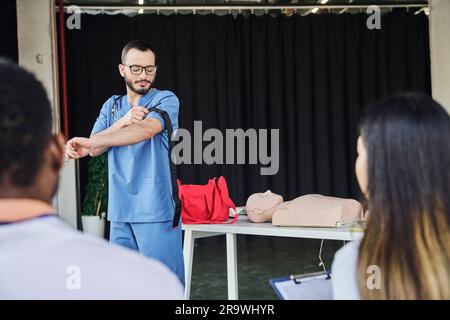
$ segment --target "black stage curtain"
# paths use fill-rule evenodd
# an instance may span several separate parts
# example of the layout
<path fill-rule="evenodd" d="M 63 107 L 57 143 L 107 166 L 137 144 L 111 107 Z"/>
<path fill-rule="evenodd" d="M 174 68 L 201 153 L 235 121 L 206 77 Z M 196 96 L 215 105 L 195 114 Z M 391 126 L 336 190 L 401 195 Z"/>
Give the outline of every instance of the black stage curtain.
<path fill-rule="evenodd" d="M 0 33 L 1 37 L 0 42 L 0 57 L 5 57 L 13 61 L 18 62 L 18 52 L 17 29 L 16 0 L 2 0 L 0 3 Z"/>
<path fill-rule="evenodd" d="M 285 200 L 309 193 L 358 198 L 359 190 L 354 173 L 358 119 L 361 111 L 367 104 L 393 93 L 414 90 L 430 94 L 430 72 L 428 22 L 426 15 L 414 15 L 402 10 L 382 15 L 381 30 L 369 30 L 366 26 L 367 14 L 331 14 L 300 16 L 264 16 L 170 15 L 139 15 L 134 17 L 99 15 L 81 15 L 81 30 L 66 30 L 67 40 L 70 136 L 88 136 L 104 100 L 112 95 L 125 93 L 124 83 L 117 70 L 122 46 L 132 39 L 144 39 L 152 43 L 158 54 L 157 62 L 159 66 L 156 88 L 173 90 L 180 99 L 180 127 L 189 129 L 193 133 L 193 120 L 203 120 L 203 131 L 209 128 L 218 128 L 224 132 L 226 128 L 280 129 L 279 172 L 272 176 L 260 176 L 260 165 L 179 165 L 178 170 L 179 176 L 184 183 L 206 183 L 210 177 L 222 175 L 227 178 L 231 195 L 237 205 L 243 205 L 250 194 L 269 189 L 284 196 Z M 81 186 L 85 183 L 85 160 L 81 164 Z"/>

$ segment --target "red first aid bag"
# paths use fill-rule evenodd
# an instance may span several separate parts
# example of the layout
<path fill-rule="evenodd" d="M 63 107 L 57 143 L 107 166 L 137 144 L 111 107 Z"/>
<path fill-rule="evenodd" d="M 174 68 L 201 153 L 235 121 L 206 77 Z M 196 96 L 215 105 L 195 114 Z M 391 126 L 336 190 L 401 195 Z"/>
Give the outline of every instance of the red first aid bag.
<path fill-rule="evenodd" d="M 227 184 L 225 178 L 221 176 L 219 179 L 214 178 L 209 180 L 208 184 L 204 185 L 183 185 L 180 180 L 178 180 L 179 192 L 182 208 L 182 222 L 185 224 L 205 224 L 228 223 L 230 208 L 234 209 L 235 215 L 233 219 L 230 223 L 235 223 L 238 217 L 234 202 L 230 199 Z"/>

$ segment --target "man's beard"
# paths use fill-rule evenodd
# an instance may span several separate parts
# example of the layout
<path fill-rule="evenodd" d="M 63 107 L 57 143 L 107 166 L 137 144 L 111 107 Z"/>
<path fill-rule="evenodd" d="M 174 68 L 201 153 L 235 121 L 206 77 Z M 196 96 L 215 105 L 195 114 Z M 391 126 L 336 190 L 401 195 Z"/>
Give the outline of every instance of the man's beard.
<path fill-rule="evenodd" d="M 151 88 L 152 83 L 150 80 L 146 80 L 144 81 L 148 81 L 149 85 L 148 88 L 141 88 L 137 87 L 134 85 L 132 80 L 126 77 L 124 77 L 125 82 L 128 88 L 134 92 L 140 95 L 145 95 Z"/>

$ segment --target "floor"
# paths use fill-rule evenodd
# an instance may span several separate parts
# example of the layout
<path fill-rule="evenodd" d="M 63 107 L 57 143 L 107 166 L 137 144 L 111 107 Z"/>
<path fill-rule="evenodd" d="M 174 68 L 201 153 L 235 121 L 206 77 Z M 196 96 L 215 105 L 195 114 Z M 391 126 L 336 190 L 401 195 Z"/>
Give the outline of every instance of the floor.
<path fill-rule="evenodd" d="M 321 240 L 257 236 L 237 235 L 239 299 L 257 299 L 264 300 L 277 298 L 269 283 L 270 278 L 280 277 L 292 274 L 300 274 L 321 271 L 319 256 Z M 194 252 L 191 292 L 191 299 L 197 300 L 220 299 L 227 299 L 226 255 L 225 236 L 218 236 L 209 238 L 197 239 Z M 323 246 L 322 259 L 327 269 L 330 269 L 334 253 L 343 245 L 342 241 L 325 240 Z"/>

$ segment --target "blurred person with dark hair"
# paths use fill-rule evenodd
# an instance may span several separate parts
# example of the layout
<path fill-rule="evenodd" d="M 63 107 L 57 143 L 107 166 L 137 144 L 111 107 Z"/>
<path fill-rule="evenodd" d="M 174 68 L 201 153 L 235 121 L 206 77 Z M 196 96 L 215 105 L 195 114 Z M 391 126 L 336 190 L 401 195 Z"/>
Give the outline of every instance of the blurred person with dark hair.
<path fill-rule="evenodd" d="M 367 227 L 362 241 L 351 242 L 337 252 L 332 266 L 333 276 L 333 290 L 335 299 L 450 299 L 450 117 L 443 107 L 429 97 L 421 94 L 406 94 L 389 98 L 368 108 L 363 115 L 360 126 L 360 134 L 357 147 L 358 155 L 355 166 L 357 178 L 361 189 L 368 202 Z"/>
<path fill-rule="evenodd" d="M 64 161 L 64 139 L 60 134 L 52 135 L 51 107 L 43 86 L 33 75 L 16 65 L 1 61 L 0 66 L 0 266 L 0 299 L 181 299 L 183 295 L 183 287 L 177 278 L 168 268 L 158 261 L 145 258 L 138 254 L 107 242 L 81 233 L 73 229 L 60 220 L 50 204 L 58 184 L 59 173 Z"/>

